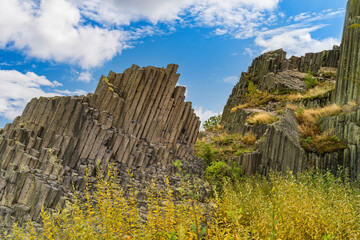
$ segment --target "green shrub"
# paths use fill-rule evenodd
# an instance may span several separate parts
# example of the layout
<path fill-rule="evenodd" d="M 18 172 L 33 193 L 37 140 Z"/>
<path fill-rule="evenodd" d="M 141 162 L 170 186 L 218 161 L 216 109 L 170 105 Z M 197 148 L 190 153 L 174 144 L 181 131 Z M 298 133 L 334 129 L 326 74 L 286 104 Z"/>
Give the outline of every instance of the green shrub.
<path fill-rule="evenodd" d="M 211 165 L 207 167 L 206 172 L 206 179 L 212 184 L 220 191 L 222 191 L 224 181 L 225 182 L 236 182 L 241 179 L 242 175 L 243 172 L 241 167 L 237 166 L 235 162 L 230 162 L 230 164 L 227 163 L 223 161 L 215 161 L 211 163 Z"/>
<path fill-rule="evenodd" d="M 317 84 L 318 79 L 311 74 L 309 73 L 305 76 L 304 81 L 305 84 L 307 89 L 309 89 L 315 87 Z"/>
<path fill-rule="evenodd" d="M 356 23 L 353 24 L 349 26 L 348 27 L 348 28 L 355 29 L 360 28 L 360 24 Z"/>
<path fill-rule="evenodd" d="M 222 116 L 220 115 L 215 115 L 217 116 L 213 116 L 209 118 L 209 119 L 204 122 L 203 127 L 206 131 L 211 131 L 215 129 L 220 124 Z"/>
<path fill-rule="evenodd" d="M 317 172 L 309 171 L 295 176 L 291 173 L 270 173 L 268 177 L 252 176 L 233 183 L 228 181 L 223 186 L 223 192 L 209 199 L 209 204 L 204 204 L 195 199 L 190 199 L 175 193 L 166 179 L 166 189 L 158 188 L 154 183 L 147 189 L 147 221 L 142 220 L 139 202 L 134 189 L 129 189 L 129 193 L 125 195 L 116 177 L 98 181 L 96 192 L 85 191 L 85 202 L 76 201 L 65 211 L 58 211 L 54 213 L 42 211 L 43 232 L 37 234 L 31 222 L 26 230 L 16 226 L 3 239 L 55 240 L 62 239 L 76 239 L 80 240 L 99 239 L 143 240 L 154 239 L 160 240 L 191 239 L 206 239 L 210 240 L 229 239 L 360 239 L 360 190 L 358 182 L 349 182 L 347 174 L 340 173 L 338 178 L 328 172 Z M 223 169 L 225 165 L 220 163 L 218 169 Z M 93 203 L 90 199 L 97 199 Z"/>
<path fill-rule="evenodd" d="M 199 149 L 199 150 L 196 155 L 202 159 L 209 165 L 211 164 L 211 163 L 214 159 L 214 154 L 211 145 L 206 143 L 202 143 Z"/>

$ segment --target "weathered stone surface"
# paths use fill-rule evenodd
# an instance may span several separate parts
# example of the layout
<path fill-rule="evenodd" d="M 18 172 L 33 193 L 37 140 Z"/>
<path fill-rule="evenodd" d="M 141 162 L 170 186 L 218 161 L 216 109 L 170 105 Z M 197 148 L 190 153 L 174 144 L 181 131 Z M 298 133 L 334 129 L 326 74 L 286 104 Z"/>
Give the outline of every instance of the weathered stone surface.
<path fill-rule="evenodd" d="M 297 91 L 305 91 L 306 89 L 305 84 L 303 80 L 305 78 L 306 74 L 298 71 L 292 70 L 286 70 L 284 71 L 276 74 L 272 72 L 265 75 L 263 79 L 259 81 L 259 85 L 262 86 L 263 89 L 268 90 L 272 90 L 287 89 Z"/>
<path fill-rule="evenodd" d="M 291 109 L 286 109 L 282 118 L 277 122 L 270 125 L 266 125 L 265 132 L 263 135 L 263 139 L 259 144 L 259 149 L 255 152 L 243 155 L 239 157 L 239 164 L 241 164 L 246 174 L 253 174 L 257 173 L 267 175 L 271 170 L 284 172 L 287 171 L 300 172 L 309 168 L 309 166 L 306 160 L 307 159 L 306 152 L 300 147 L 298 125 L 296 117 L 294 113 Z"/>
<path fill-rule="evenodd" d="M 241 156 L 238 161 L 244 168 L 245 172 L 249 174 L 258 173 L 266 175 L 271 170 L 300 172 L 306 169 L 327 169 L 336 174 L 339 167 L 346 171 L 352 179 L 359 179 L 360 173 L 360 100 L 359 83 L 360 61 L 359 57 L 360 17 L 360 0 L 349 0 L 348 3 L 341 49 L 335 46 L 333 50 L 317 53 L 310 53 L 301 58 L 293 57 L 287 60 L 281 50 L 264 54 L 255 60 L 247 73 L 243 73 L 239 83 L 235 87 L 224 110 L 223 122 L 227 131 L 233 133 L 244 133 L 248 131 L 260 133 L 262 140 L 257 151 Z M 243 102 L 241 97 L 246 91 L 248 79 L 259 85 L 259 89 L 270 90 L 279 89 L 279 84 L 288 89 L 296 89 L 287 82 L 281 75 L 293 70 L 299 74 L 308 71 L 314 72 L 321 78 L 331 81 L 337 76 L 336 86 L 335 90 L 312 98 L 302 100 L 301 104 L 308 108 L 323 107 L 334 103 L 342 105 L 352 101 L 357 105 L 350 110 L 348 106 L 342 116 L 333 116 L 322 119 L 319 125 L 322 132 L 327 132 L 346 142 L 349 148 L 335 152 L 320 154 L 309 151 L 305 153 L 299 142 L 298 124 L 294 115 L 291 110 L 287 109 L 278 123 L 259 127 L 255 129 L 247 129 L 246 118 L 248 114 L 246 110 L 238 109 L 230 115 L 230 109 Z M 290 79 L 291 84 L 296 84 L 298 80 Z"/>
<path fill-rule="evenodd" d="M 338 69 L 338 76 L 336 86 L 336 93 L 335 100 L 337 104 L 341 105 L 345 104 L 350 101 L 354 101 L 358 104 L 360 104 L 360 60 L 359 55 L 360 47 L 359 43 L 360 33 L 360 0 L 349 0 L 348 2 L 342 39 L 340 61 Z"/>
<path fill-rule="evenodd" d="M 270 91 L 282 89 L 297 90 L 304 90 L 305 87 L 302 81 L 307 71 L 309 71 L 318 74 L 321 68 L 337 68 L 340 54 L 339 47 L 335 46 L 332 50 L 323 51 L 318 53 L 309 53 L 301 57 L 292 56 L 290 59 L 286 59 L 286 53 L 281 49 L 274 51 L 268 52 L 254 59 L 251 65 L 246 73 L 242 73 L 239 81 L 235 86 L 231 94 L 223 111 L 222 120 L 226 127 L 228 120 L 231 116 L 230 112 L 232 108 L 238 105 L 243 104 L 243 100 L 242 96 L 246 93 L 249 80 L 258 85 L 259 90 L 268 90 Z"/>
<path fill-rule="evenodd" d="M 23 115 L 17 118 L 0 132 L 0 192 L 0 226 L 9 226 L 15 220 L 22 222 L 29 219 L 38 220 L 41 207 L 55 208 L 64 204 L 64 199 L 69 198 L 73 195 L 73 188 L 81 193 L 85 186 L 84 169 L 88 168 L 91 176 L 95 176 L 97 167 L 105 168 L 110 164 L 115 164 L 125 187 L 128 180 L 127 170 L 132 170 L 140 191 L 154 178 L 163 181 L 165 176 L 171 176 L 175 185 L 181 181 L 174 175 L 176 168 L 171 164 L 175 160 L 181 160 L 185 171 L 189 172 L 194 178 L 203 176 L 205 163 L 194 156 L 194 146 L 198 133 L 200 122 L 189 102 L 184 103 L 185 87 L 175 87 L 179 76 L 176 72 L 178 65 L 170 64 L 166 69 L 151 67 L 141 68 L 135 65 L 121 74 L 110 72 L 107 78 L 102 76 L 94 94 L 77 97 L 61 97 L 32 99 L 25 109 Z"/>

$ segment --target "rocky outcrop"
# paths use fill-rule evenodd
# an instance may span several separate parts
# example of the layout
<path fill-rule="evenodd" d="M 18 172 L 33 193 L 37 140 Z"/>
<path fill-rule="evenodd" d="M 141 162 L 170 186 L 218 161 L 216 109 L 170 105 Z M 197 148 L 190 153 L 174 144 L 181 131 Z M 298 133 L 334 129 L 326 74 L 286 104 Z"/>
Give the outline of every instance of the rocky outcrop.
<path fill-rule="evenodd" d="M 359 42 L 360 34 L 360 0 L 349 0 L 347 6 L 347 10 L 346 14 L 341 46 L 341 51 L 340 62 L 338 70 L 338 76 L 336 86 L 336 93 L 335 100 L 337 104 L 342 105 L 348 103 L 346 102 L 354 101 L 358 104 L 360 104 L 360 62 L 359 54 L 360 48 Z"/>
<path fill-rule="evenodd" d="M 263 136 L 263 140 L 260 141 L 258 150 L 252 153 L 246 154 L 239 157 L 239 163 L 243 166 L 245 173 L 250 174 L 259 173 L 266 176 L 271 170 L 282 172 L 288 171 L 299 172 L 309 168 L 305 151 L 301 148 L 299 140 L 299 133 L 297 120 L 294 113 L 291 109 L 286 109 L 281 120 L 278 122 L 268 126 Z"/>
<path fill-rule="evenodd" d="M 360 173 L 360 100 L 359 83 L 360 61 L 359 57 L 360 17 L 360 0 L 349 0 L 348 2 L 341 48 L 336 47 L 332 50 L 319 53 L 310 53 L 301 58 L 293 57 L 286 59 L 283 51 L 279 50 L 264 54 L 254 60 L 247 73 L 243 73 L 239 83 L 235 86 L 224 110 L 223 120 L 224 128 L 231 133 L 245 133 L 249 131 L 259 133 L 258 149 L 254 152 L 242 155 L 238 159 L 247 174 L 259 173 L 265 175 L 271 170 L 300 172 L 306 169 L 326 169 L 335 174 L 341 169 L 346 172 L 351 179 L 359 179 Z M 288 109 L 285 110 L 280 121 L 276 123 L 259 125 L 254 129 L 249 129 L 246 122 L 249 110 L 244 108 L 244 100 L 250 100 L 243 97 L 247 90 L 248 80 L 258 84 L 258 88 L 269 91 L 274 91 L 283 88 L 290 90 L 301 90 L 301 74 L 309 71 L 315 73 L 319 79 L 330 84 L 337 75 L 336 87 L 320 94 L 304 98 L 297 102 L 302 108 L 313 108 L 322 107 L 335 103 L 341 105 L 354 102 L 343 107 L 342 113 L 335 116 L 325 117 L 318 121 L 316 129 L 333 140 L 322 140 L 335 143 L 345 143 L 346 147 L 335 148 L 330 152 L 331 146 L 322 146 L 328 151 L 319 151 L 315 149 L 303 148 L 305 142 L 300 143 L 301 137 L 298 130 L 299 124 L 292 110 Z M 313 138 L 303 138 L 303 141 L 313 142 Z M 294 71 L 297 75 L 291 78 L 289 72 Z M 243 104 L 238 108 L 233 108 L 239 104 Z"/>
<path fill-rule="evenodd" d="M 321 68 L 337 68 L 340 54 L 339 47 L 335 46 L 332 50 L 328 50 L 317 53 L 308 53 L 301 57 L 292 56 L 290 59 L 286 59 L 286 52 L 281 49 L 265 53 L 262 55 L 254 59 L 251 65 L 246 73 L 242 73 L 239 81 L 235 86 L 231 94 L 223 111 L 223 118 L 222 120 L 226 127 L 231 109 L 236 106 L 244 103 L 242 96 L 246 93 L 249 81 L 251 81 L 255 84 L 257 84 L 259 89 L 271 91 L 286 89 L 296 91 L 300 91 L 304 90 L 305 86 L 302 80 L 305 76 L 305 73 L 309 71 L 315 74 L 318 74 Z"/>
<path fill-rule="evenodd" d="M 106 169 L 109 164 L 115 164 L 125 187 L 127 178 L 127 170 L 133 170 L 135 183 L 140 190 L 146 186 L 146 182 L 155 178 L 160 180 L 169 175 L 171 184 L 176 184 L 178 180 L 174 174 L 175 168 L 171 163 L 175 160 L 182 160 L 184 171 L 189 172 L 194 178 L 202 177 L 205 165 L 203 161 L 195 157 L 193 147 L 198 135 L 200 123 L 199 118 L 195 115 L 190 102 L 184 102 L 185 87 L 175 86 L 179 77 L 177 65 L 171 64 L 165 69 L 152 67 L 140 68 L 135 65 L 120 74 L 110 72 L 107 77 L 102 76 L 94 94 L 77 97 L 36 98 L 31 100 L 20 117 L 16 118 L 12 124 L 8 124 L 0 133 L 0 226 L 10 226 L 14 219 L 21 222 L 29 219 L 38 220 L 41 207 L 54 208 L 73 196 L 74 190 L 81 192 L 85 186 L 85 175 L 87 170 L 91 177 L 89 182 L 95 182 L 98 168 Z"/>
<path fill-rule="evenodd" d="M 259 86 L 262 86 L 262 89 L 273 91 L 276 90 L 287 89 L 297 91 L 304 91 L 306 90 L 306 86 L 303 80 L 304 79 L 306 75 L 305 73 L 293 70 L 287 70 L 283 71 L 276 74 L 272 72 L 269 73 L 265 75 L 263 79 L 259 80 Z"/>

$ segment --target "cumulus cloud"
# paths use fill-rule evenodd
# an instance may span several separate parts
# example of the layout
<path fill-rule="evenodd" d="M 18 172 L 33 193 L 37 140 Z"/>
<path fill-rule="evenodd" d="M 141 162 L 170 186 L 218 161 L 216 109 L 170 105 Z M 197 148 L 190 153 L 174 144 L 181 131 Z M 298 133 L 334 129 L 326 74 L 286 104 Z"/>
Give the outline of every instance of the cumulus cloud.
<path fill-rule="evenodd" d="M 261 0 L 257 1 L 249 0 L 224 0 L 220 1 L 216 0 L 202 0 L 196 2 L 193 7 L 189 10 L 195 18 L 195 24 L 198 25 L 208 27 L 217 27 L 214 34 L 219 35 L 228 34 L 238 39 L 243 39 L 253 37 L 263 26 L 272 24 L 277 17 L 273 10 L 276 8 L 280 1 L 281 0 Z"/>
<path fill-rule="evenodd" d="M 275 49 L 282 48 L 286 51 L 291 55 L 301 56 L 308 52 L 317 52 L 321 51 L 325 49 L 332 49 L 333 45 L 338 45 L 341 41 L 332 37 L 319 40 L 312 38 L 311 33 L 325 26 L 323 25 L 317 25 L 310 27 L 298 28 L 298 25 L 293 25 L 267 31 L 261 34 L 255 39 L 255 43 L 259 46 L 263 48 L 263 53 Z"/>
<path fill-rule="evenodd" d="M 194 109 L 195 110 L 195 114 L 199 117 L 201 122 L 203 123 L 211 117 L 217 115 L 219 115 L 219 113 L 214 112 L 210 110 L 205 109 L 204 110 L 202 106 L 199 107 L 195 106 Z"/>
<path fill-rule="evenodd" d="M 96 67 L 111 59 L 131 45 L 131 41 L 142 37 L 162 33 L 154 26 L 159 22 L 185 22 L 189 16 L 193 24 L 211 27 L 219 26 L 215 34 L 231 34 L 236 28 L 236 38 L 252 37 L 255 30 L 267 16 L 264 12 L 273 10 L 278 4 L 280 0 L 260 0 L 255 2 L 251 0 L 156 0 L 76 0 L 72 1 L 68 0 L 0 0 L 0 48 L 20 49 L 28 56 L 44 60 L 74 64 L 78 65 L 85 69 Z M 135 22 L 144 20 L 151 24 L 125 30 L 123 27 Z"/>
<path fill-rule="evenodd" d="M 0 116 L 11 120 L 22 113 L 23 110 L 26 105 L 32 98 L 41 96 L 50 97 L 57 95 L 64 95 L 85 94 L 86 92 L 81 90 L 77 90 L 73 92 L 67 90 L 63 90 L 55 89 L 62 85 L 55 81 L 50 81 L 44 76 L 40 76 L 32 72 L 22 73 L 15 70 L 0 70 L 0 84 L 1 88 L 0 95 Z M 42 89 L 45 87 L 53 89 L 53 92 L 49 92 Z"/>
<path fill-rule="evenodd" d="M 340 39 L 338 39 L 331 37 L 320 39 L 313 38 L 312 33 L 328 25 L 319 22 L 331 18 L 344 14 L 344 9 L 338 9 L 336 10 L 328 9 L 317 13 L 305 12 L 297 15 L 289 17 L 287 22 L 291 24 L 280 27 L 263 31 L 258 33 L 255 39 L 255 44 L 261 48 L 265 52 L 281 48 L 288 52 L 289 55 L 301 56 L 309 52 L 318 52 L 327 49 L 332 49 L 333 45 L 340 45 Z"/>
<path fill-rule="evenodd" d="M 101 65 L 105 61 L 110 59 L 127 47 L 126 41 L 129 37 L 129 34 L 119 30 L 108 29 L 90 25 L 85 25 L 82 23 L 81 12 L 75 5 L 68 1 L 64 0 L 42 0 L 39 5 L 34 1 L 27 0 L 23 1 L 15 0 L 10 1 L 0 0 L 0 30 L 0 47 L 3 48 L 9 47 L 23 50 L 28 56 L 40 59 L 77 64 L 84 68 L 89 68 Z"/>
<path fill-rule="evenodd" d="M 337 16 L 344 13 L 344 9 L 334 10 L 325 10 L 319 13 L 306 12 L 288 18 L 289 26 L 299 23 L 297 28 L 288 27 L 289 33 L 281 32 L 280 43 L 275 41 L 280 39 L 272 36 L 270 32 L 278 22 L 286 16 L 277 9 L 281 0 L 196 0 L 55 0 L 0 0 L 0 48 L 21 50 L 25 55 L 38 59 L 78 65 L 87 70 L 101 65 L 135 44 L 137 40 L 147 36 L 175 31 L 178 23 L 184 26 L 198 26 L 210 28 L 215 36 L 228 36 L 238 39 L 256 38 L 256 44 L 265 50 L 274 49 L 284 42 L 286 37 L 291 38 L 282 47 L 294 52 L 293 48 L 294 44 L 300 44 L 301 48 L 296 54 L 307 49 L 317 49 L 319 44 L 331 45 L 335 39 L 328 39 L 316 40 L 311 37 L 314 27 L 320 25 L 313 22 Z M 82 75 L 78 79 L 85 82 L 90 79 L 89 75 Z M 136 28 L 131 24 L 137 23 Z M 157 23 L 166 23 L 161 26 Z"/>
<path fill-rule="evenodd" d="M 106 24 L 125 25 L 129 25 L 131 22 L 145 19 L 153 23 L 156 23 L 160 21 L 172 21 L 179 19 L 179 15 L 187 8 L 191 6 L 194 2 L 194 0 L 138 0 L 87 0 L 76 0 L 77 3 L 84 15 L 96 21 Z"/>
<path fill-rule="evenodd" d="M 245 48 L 243 54 L 244 55 L 249 55 L 250 57 L 254 57 L 259 54 L 258 53 L 257 51 L 250 48 Z"/>
<path fill-rule="evenodd" d="M 78 81 L 89 82 L 92 80 L 92 74 L 90 72 L 86 71 L 84 72 L 82 72 L 80 73 L 78 78 L 77 79 Z"/>

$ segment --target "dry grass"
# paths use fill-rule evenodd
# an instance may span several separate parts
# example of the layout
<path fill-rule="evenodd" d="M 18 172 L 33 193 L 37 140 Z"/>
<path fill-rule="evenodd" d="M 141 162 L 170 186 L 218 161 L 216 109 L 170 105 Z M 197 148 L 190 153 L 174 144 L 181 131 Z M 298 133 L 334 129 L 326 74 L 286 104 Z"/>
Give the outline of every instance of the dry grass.
<path fill-rule="evenodd" d="M 293 102 L 302 99 L 314 99 L 323 96 L 330 91 L 331 91 L 335 88 L 335 84 L 327 82 L 310 89 L 307 91 L 303 93 L 296 93 L 288 95 L 287 98 L 288 101 Z"/>
<path fill-rule="evenodd" d="M 302 123 L 306 123 L 313 124 L 317 123 L 320 119 L 334 115 L 342 114 L 343 110 L 339 105 L 333 104 L 331 105 L 320 108 L 310 109 L 304 109 L 304 110 L 297 113 L 298 120 Z"/>
<path fill-rule="evenodd" d="M 269 113 L 265 112 L 260 112 L 262 113 L 257 113 L 248 117 L 246 121 L 247 123 L 255 125 L 267 124 L 271 124 L 279 120 L 278 119 L 276 116 L 275 116 Z"/>
<path fill-rule="evenodd" d="M 331 133 L 327 132 L 322 132 L 319 126 L 319 121 L 324 118 L 334 115 L 337 115 L 343 113 L 344 109 L 337 105 L 333 104 L 322 108 L 311 109 L 297 108 L 294 105 L 294 110 L 298 119 L 300 123 L 299 127 L 298 127 L 301 134 L 300 141 L 301 144 L 304 149 L 310 152 L 316 152 L 317 154 L 321 154 L 338 151 L 347 148 L 347 144 L 336 136 Z"/>
<path fill-rule="evenodd" d="M 320 155 L 326 153 L 339 151 L 347 148 L 347 144 L 336 136 L 337 135 L 332 134 L 329 132 L 323 132 L 323 133 L 311 135 L 307 135 L 305 138 L 306 135 L 303 135 L 300 140 L 302 147 L 308 151 L 313 152 L 315 152 Z"/>
<path fill-rule="evenodd" d="M 317 125 L 307 124 L 302 124 L 298 126 L 298 128 L 301 134 L 305 136 L 313 136 L 317 135 L 320 131 L 319 127 Z"/>
<path fill-rule="evenodd" d="M 243 103 L 245 104 L 241 104 L 232 108 L 230 112 L 230 113 L 234 113 L 237 109 L 245 109 L 249 107 L 250 106 L 249 103 Z"/>
<path fill-rule="evenodd" d="M 255 144 L 255 143 L 257 139 L 257 135 L 249 132 L 247 132 L 241 139 L 242 142 L 248 145 L 252 145 Z"/>
<path fill-rule="evenodd" d="M 293 110 L 294 111 L 295 111 L 300 107 L 291 103 L 287 103 L 289 104 L 286 104 L 286 108 L 289 108 Z"/>

